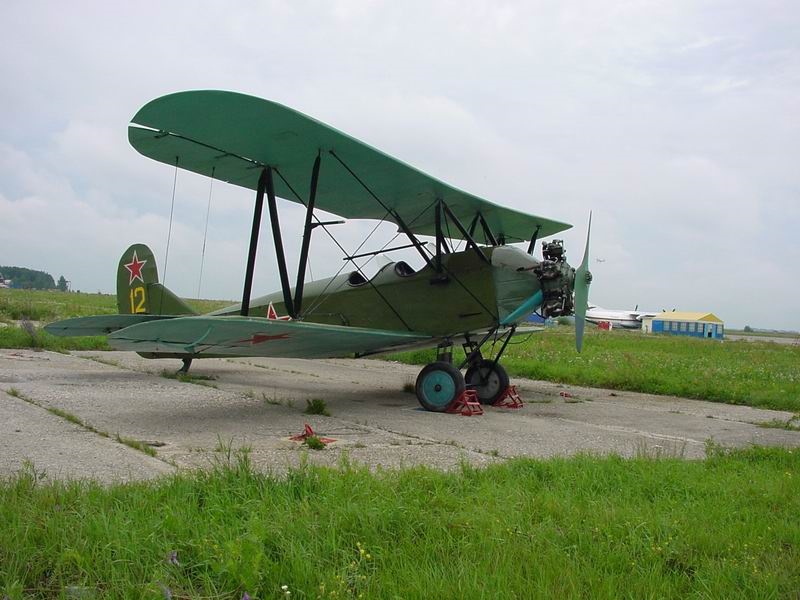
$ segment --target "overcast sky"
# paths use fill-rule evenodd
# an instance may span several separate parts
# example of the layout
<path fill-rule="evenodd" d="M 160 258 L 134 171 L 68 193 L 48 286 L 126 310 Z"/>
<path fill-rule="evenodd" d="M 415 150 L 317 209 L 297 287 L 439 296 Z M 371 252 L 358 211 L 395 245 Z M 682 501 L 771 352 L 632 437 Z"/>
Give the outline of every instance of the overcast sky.
<path fill-rule="evenodd" d="M 136 111 L 152 98 L 186 89 L 230 89 L 281 102 L 336 127 L 447 182 L 497 203 L 576 225 L 563 235 L 571 264 L 580 262 L 589 210 L 593 210 L 591 301 L 604 307 L 712 311 L 730 325 L 800 329 L 800 198 L 800 5 L 796 2 L 561 2 L 358 2 L 70 2 L 4 2 L 0 63 L 0 264 L 26 266 L 65 276 L 77 290 L 112 292 L 119 255 L 132 242 L 148 243 L 156 253 L 162 274 L 174 170 L 137 154 L 127 143 L 127 125 Z M 251 191 L 219 183 L 214 185 L 201 297 L 240 298 L 253 200 Z M 182 296 L 197 297 L 209 180 L 183 171 L 178 173 L 174 223 L 165 284 Z M 268 226 L 263 231 L 253 293 L 265 293 L 279 287 Z M 303 212 L 295 204 L 280 202 L 290 265 L 296 264 Z M 334 274 L 343 264 L 320 235 L 310 258 L 314 278 Z M 336 229 L 346 248 L 354 249 L 375 223 L 354 221 Z M 383 225 L 374 238 L 377 247 L 395 234 Z"/>

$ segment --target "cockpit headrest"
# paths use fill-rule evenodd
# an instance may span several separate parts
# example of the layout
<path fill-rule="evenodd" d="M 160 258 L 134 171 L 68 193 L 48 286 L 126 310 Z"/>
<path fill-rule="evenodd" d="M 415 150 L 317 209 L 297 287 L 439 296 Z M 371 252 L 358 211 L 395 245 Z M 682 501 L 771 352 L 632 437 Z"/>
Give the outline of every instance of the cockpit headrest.
<path fill-rule="evenodd" d="M 348 284 L 352 286 L 358 286 L 366 284 L 367 282 L 366 278 L 358 271 L 352 271 L 348 277 Z"/>
<path fill-rule="evenodd" d="M 400 261 L 395 264 L 394 269 L 396 274 L 402 277 L 407 277 L 413 275 L 416 271 L 409 265 L 404 261 Z"/>

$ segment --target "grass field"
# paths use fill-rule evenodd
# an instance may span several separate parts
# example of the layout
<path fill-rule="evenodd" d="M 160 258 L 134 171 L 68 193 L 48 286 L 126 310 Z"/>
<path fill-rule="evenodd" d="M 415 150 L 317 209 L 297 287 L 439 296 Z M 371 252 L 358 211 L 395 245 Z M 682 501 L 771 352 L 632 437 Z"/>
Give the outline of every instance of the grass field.
<path fill-rule="evenodd" d="M 104 294 L 66 293 L 53 290 L 46 291 L 26 290 L 0 289 L 0 323 L 9 324 L 13 321 L 27 320 L 42 323 L 73 317 L 117 313 L 116 296 Z M 72 337 L 56 337 L 38 329 L 31 335 L 32 330 L 14 326 L 0 327 L 0 348 L 38 348 L 61 352 L 72 350 L 111 350 L 104 336 Z M 227 301 L 201 300 L 187 299 L 187 304 L 200 313 L 208 312 L 232 304 Z"/>
<path fill-rule="evenodd" d="M 447 473 L 421 468 L 374 473 L 344 464 L 338 469 L 304 467 L 278 478 L 252 472 L 246 452 L 208 472 L 184 474 L 152 482 L 105 487 L 86 482 L 46 483 L 31 469 L 0 485 L 0 592 L 8 597 L 154 598 L 314 598 L 791 598 L 800 587 L 800 453 L 777 448 L 728 452 L 712 447 L 706 461 L 581 456 L 543 461 L 520 459 L 482 469 L 463 466 L 460 472 Z"/>
<path fill-rule="evenodd" d="M 20 320 L 25 319 L 33 321 L 48 322 L 73 317 L 117 313 L 116 296 L 107 294 L 68 293 L 51 290 L 42 291 L 30 290 L 0 289 L 0 320 Z M 185 299 L 187 303 L 195 310 L 201 313 L 208 312 L 232 304 L 228 301 L 202 300 Z"/>
<path fill-rule="evenodd" d="M 574 344 L 574 330 L 570 327 L 557 327 L 514 341 L 507 349 L 503 362 L 510 375 L 580 385 L 670 395 L 800 412 L 800 346 L 744 341 L 717 341 L 675 336 L 644 335 L 639 332 L 587 330 L 582 353 L 576 354 Z M 434 352 L 426 350 L 392 355 L 387 358 L 414 364 L 426 364 L 434 359 Z"/>

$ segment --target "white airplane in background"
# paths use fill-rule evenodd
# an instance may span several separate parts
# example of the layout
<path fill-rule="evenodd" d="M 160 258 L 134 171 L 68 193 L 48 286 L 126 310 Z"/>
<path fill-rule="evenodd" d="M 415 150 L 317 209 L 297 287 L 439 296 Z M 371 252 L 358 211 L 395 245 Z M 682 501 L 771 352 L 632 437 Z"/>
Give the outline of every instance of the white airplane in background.
<path fill-rule="evenodd" d="M 655 312 L 639 311 L 637 306 L 632 310 L 625 310 L 607 309 L 594 305 L 589 305 L 586 315 L 586 321 L 596 324 L 603 322 L 607 322 L 611 323 L 612 327 L 630 329 L 641 329 L 642 325 L 642 320 L 647 317 L 652 317 L 661 313 Z"/>

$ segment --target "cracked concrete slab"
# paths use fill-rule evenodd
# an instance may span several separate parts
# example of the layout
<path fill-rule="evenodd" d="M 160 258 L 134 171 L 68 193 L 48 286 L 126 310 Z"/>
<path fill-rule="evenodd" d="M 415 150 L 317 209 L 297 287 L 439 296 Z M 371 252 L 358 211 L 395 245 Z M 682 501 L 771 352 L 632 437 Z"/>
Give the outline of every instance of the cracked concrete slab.
<path fill-rule="evenodd" d="M 14 391 L 30 401 L 9 397 L 0 413 L 3 450 L 0 473 L 14 472 L 26 457 L 63 477 L 91 476 L 106 480 L 157 475 L 178 468 L 203 468 L 228 459 L 230 452 L 245 446 L 258 469 L 280 472 L 305 460 L 317 464 L 337 464 L 346 453 L 350 461 L 376 468 L 421 465 L 450 469 L 465 461 L 478 466 L 516 456 L 562 456 L 582 452 L 702 457 L 708 439 L 725 446 L 769 445 L 800 446 L 800 432 L 757 427 L 759 422 L 790 419 L 791 413 L 676 398 L 561 385 L 528 380 L 515 381 L 527 405 L 518 410 L 488 408 L 484 416 L 465 417 L 421 411 L 414 395 L 402 389 L 416 378 L 418 367 L 374 360 L 216 359 L 195 361 L 190 373 L 209 378 L 192 383 L 163 377 L 181 366 L 177 360 L 152 361 L 127 352 L 77 352 L 69 355 L 21 350 L 0 352 L 0 389 Z M 305 423 L 336 441 L 323 451 L 312 451 L 288 438 L 302 431 Z M 89 431 L 105 432 L 147 444 L 156 449 L 157 459 Z M 307 399 L 324 399 L 332 417 L 304 415 Z M 83 429 L 47 411 L 55 409 L 84 423 Z M 11 435 L 16 427 L 35 428 L 33 436 Z M 55 449 L 43 455 L 42 447 Z"/>
<path fill-rule="evenodd" d="M 52 479 L 90 478 L 106 482 L 121 482 L 150 478 L 174 472 L 176 468 L 164 462 L 72 422 L 37 405 L 25 397 L 19 397 L 5 393 L 0 398 L 0 475 L 9 475 L 29 465 L 40 475 Z M 15 393 L 15 388 L 4 388 Z"/>

